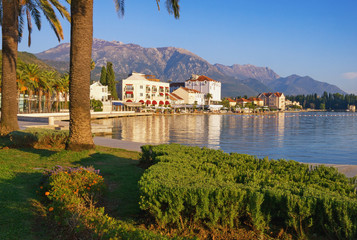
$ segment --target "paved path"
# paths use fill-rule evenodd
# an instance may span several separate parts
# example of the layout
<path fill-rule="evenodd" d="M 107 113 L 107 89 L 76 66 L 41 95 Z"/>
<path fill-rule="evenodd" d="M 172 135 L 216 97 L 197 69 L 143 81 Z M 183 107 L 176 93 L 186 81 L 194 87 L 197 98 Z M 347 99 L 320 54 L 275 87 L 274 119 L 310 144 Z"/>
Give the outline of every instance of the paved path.
<path fill-rule="evenodd" d="M 140 146 L 145 145 L 145 143 L 132 142 L 128 141 L 113 139 L 109 137 L 94 137 L 94 142 L 96 145 L 114 148 L 119 148 L 128 150 L 133 151 L 137 151 L 141 152 L 141 150 Z M 329 166 L 336 167 L 339 171 L 340 172 L 344 174 L 348 177 L 352 177 L 357 175 L 357 165 L 353 165 L 325 164 L 323 165 Z M 39 125 L 48 125 L 45 123 L 33 122 L 29 122 L 19 121 L 19 124 L 21 129 L 25 129 L 26 127 L 24 126 Z M 313 163 L 310 165 L 318 165 L 320 164 Z M 66 125 L 69 122 L 65 122 Z"/>
<path fill-rule="evenodd" d="M 128 141 L 121 140 L 104 137 L 94 137 L 94 141 L 95 145 L 103 146 L 108 147 L 115 148 L 119 148 L 128 150 L 133 151 L 137 151 L 141 152 L 141 148 L 139 148 L 143 145 L 145 145 L 145 143 L 132 142 Z"/>

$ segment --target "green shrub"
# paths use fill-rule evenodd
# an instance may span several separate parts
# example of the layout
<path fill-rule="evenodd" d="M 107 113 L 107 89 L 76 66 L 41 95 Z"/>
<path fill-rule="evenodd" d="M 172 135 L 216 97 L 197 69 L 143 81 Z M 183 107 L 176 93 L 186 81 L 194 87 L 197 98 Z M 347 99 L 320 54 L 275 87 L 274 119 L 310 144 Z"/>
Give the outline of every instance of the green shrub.
<path fill-rule="evenodd" d="M 103 103 L 99 100 L 91 99 L 90 102 L 91 109 L 95 110 L 93 111 L 95 112 L 99 112 L 103 111 L 102 106 L 103 108 Z"/>
<path fill-rule="evenodd" d="M 69 131 L 59 130 L 46 129 L 32 128 L 27 129 L 19 131 L 14 131 L 10 133 L 10 139 L 12 146 L 19 147 L 44 148 L 53 147 L 60 148 L 64 148 L 69 136 Z"/>
<path fill-rule="evenodd" d="M 104 179 L 99 175 L 99 171 L 92 168 L 65 168 L 58 166 L 53 170 L 46 173 L 40 184 L 40 189 L 39 193 L 47 207 L 49 216 L 53 217 L 55 221 L 61 225 L 66 227 L 74 239 L 148 239 L 169 239 L 168 237 L 162 236 L 146 230 L 142 230 L 138 229 L 134 226 L 108 216 L 103 207 L 97 207 L 96 205 L 105 188 Z"/>
<path fill-rule="evenodd" d="M 271 231 L 275 229 L 285 229 L 301 237 L 314 234 L 326 235 L 331 238 L 346 239 L 355 239 L 357 235 L 357 202 L 356 185 L 353 179 L 349 179 L 335 169 L 323 166 L 313 167 L 293 161 L 260 159 L 249 155 L 233 153 L 228 154 L 218 150 L 170 144 L 171 145 L 147 146 L 142 147 L 142 161 L 153 165 L 145 171 L 139 183 L 141 194 L 140 207 L 154 217 L 158 224 L 162 226 L 174 226 L 182 228 L 191 224 L 197 224 L 206 227 L 214 227 L 221 226 L 231 228 L 235 228 L 242 224 L 246 223 L 263 232 Z"/>

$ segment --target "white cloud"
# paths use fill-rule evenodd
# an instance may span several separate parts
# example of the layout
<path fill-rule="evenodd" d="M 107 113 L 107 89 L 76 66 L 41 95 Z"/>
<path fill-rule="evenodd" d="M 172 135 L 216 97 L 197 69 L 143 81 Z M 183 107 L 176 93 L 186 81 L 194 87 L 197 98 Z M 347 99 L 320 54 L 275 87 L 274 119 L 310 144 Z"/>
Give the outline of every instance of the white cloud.
<path fill-rule="evenodd" d="M 347 73 L 343 73 L 342 76 L 344 79 L 356 79 L 357 77 L 357 72 L 345 72 Z"/>

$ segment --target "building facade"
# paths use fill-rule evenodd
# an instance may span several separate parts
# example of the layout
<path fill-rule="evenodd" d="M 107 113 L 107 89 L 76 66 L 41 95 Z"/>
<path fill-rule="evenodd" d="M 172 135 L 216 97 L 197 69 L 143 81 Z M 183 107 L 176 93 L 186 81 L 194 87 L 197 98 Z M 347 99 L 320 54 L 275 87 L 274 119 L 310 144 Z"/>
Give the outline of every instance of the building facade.
<path fill-rule="evenodd" d="M 220 102 L 221 100 L 221 82 L 212 79 L 206 76 L 193 74 L 190 79 L 186 80 L 185 85 L 186 88 L 193 89 L 198 91 L 204 94 L 205 97 L 208 93 L 213 97 L 209 100 L 212 102 Z"/>
<path fill-rule="evenodd" d="M 162 82 L 153 75 L 147 75 L 134 72 L 128 76 L 128 78 L 124 79 L 119 82 L 119 88 L 120 90 L 118 96 L 123 102 L 129 102 L 140 103 L 148 105 L 158 106 L 171 105 L 169 93 L 169 83 Z"/>
<path fill-rule="evenodd" d="M 204 105 L 205 101 L 204 94 L 196 90 L 182 87 L 180 87 L 180 88 L 176 90 L 171 94 L 176 95 L 183 99 L 183 103 L 186 104 L 193 105 L 195 104 L 200 105 Z"/>
<path fill-rule="evenodd" d="M 106 86 L 102 85 L 98 80 L 98 82 L 94 82 L 94 83 L 90 85 L 90 99 L 101 100 L 99 101 L 105 102 L 103 101 L 108 101 L 110 95 L 111 95 L 108 91 L 108 86 Z"/>
<path fill-rule="evenodd" d="M 263 93 L 259 94 L 258 98 L 262 99 L 264 101 L 264 105 L 275 109 L 284 111 L 285 109 L 285 97 L 283 93 L 276 92 L 274 93 Z"/>

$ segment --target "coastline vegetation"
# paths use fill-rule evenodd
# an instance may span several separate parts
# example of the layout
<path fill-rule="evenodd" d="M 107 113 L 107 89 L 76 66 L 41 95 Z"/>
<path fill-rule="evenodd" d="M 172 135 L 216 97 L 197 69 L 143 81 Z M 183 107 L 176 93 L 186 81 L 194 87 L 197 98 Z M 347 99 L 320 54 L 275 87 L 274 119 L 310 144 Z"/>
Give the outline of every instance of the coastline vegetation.
<path fill-rule="evenodd" d="M 355 239 L 357 235 L 357 221 L 356 178 L 349 179 L 335 169 L 322 166 L 313 167 L 293 161 L 260 159 L 250 155 L 233 153 L 229 154 L 216 150 L 171 144 L 169 145 L 143 146 L 142 162 L 148 165 L 152 165 L 144 174 L 139 182 L 141 195 L 140 205 L 141 209 L 147 212 L 162 228 L 169 227 L 174 227 L 183 229 L 188 227 L 209 228 L 215 228 L 219 226 L 233 230 L 243 225 L 251 226 L 255 230 L 262 233 L 270 233 L 276 238 L 292 236 L 304 239 L 319 236 L 334 239 Z"/>
<path fill-rule="evenodd" d="M 346 110 L 351 105 L 357 105 L 357 96 L 353 94 L 348 94 L 344 95 L 337 93 L 333 93 L 335 94 L 324 92 L 322 96 L 318 96 L 317 94 L 304 95 L 290 96 L 286 96 L 286 98 L 292 101 L 296 101 L 300 103 L 300 104 L 303 108 L 307 108 L 325 110 Z"/>

